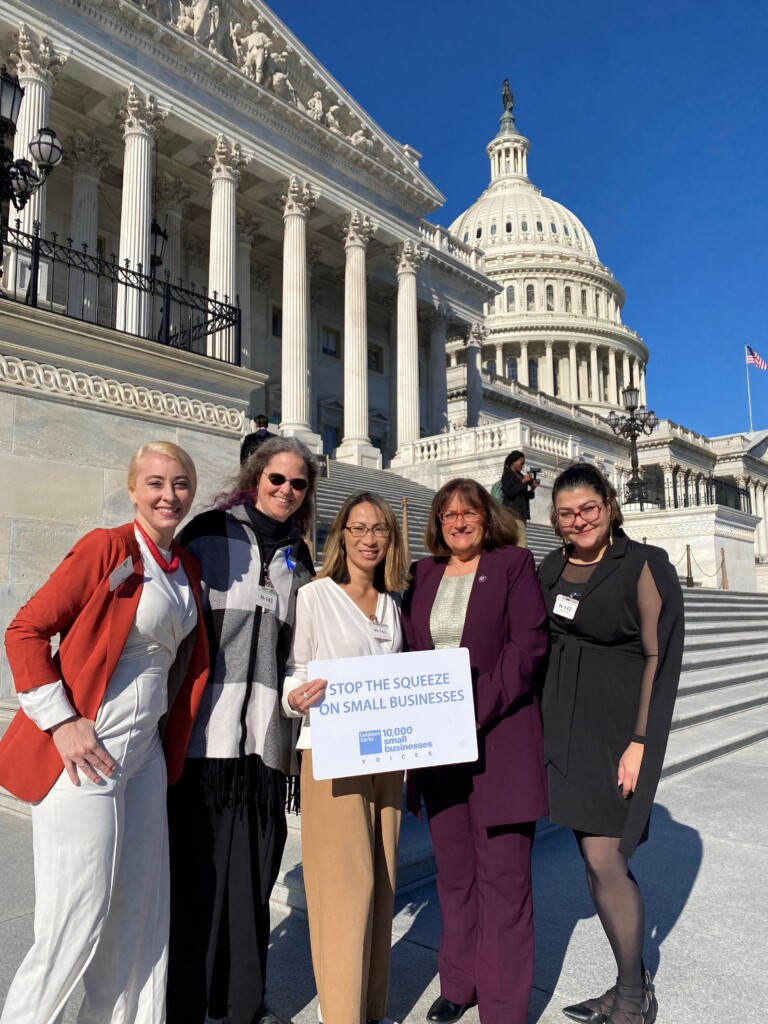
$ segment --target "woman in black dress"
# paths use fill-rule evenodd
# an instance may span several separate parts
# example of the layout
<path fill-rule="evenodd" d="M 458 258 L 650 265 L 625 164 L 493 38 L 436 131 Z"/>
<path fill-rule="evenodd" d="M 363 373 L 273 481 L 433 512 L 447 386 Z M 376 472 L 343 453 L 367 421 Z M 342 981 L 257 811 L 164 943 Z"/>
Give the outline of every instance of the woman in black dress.
<path fill-rule="evenodd" d="M 563 1009 L 568 1017 L 583 1024 L 650 1024 L 656 1019 L 657 1003 L 642 958 L 644 911 L 642 896 L 627 862 L 637 846 L 647 838 L 649 817 L 661 771 L 679 679 L 684 633 L 682 593 L 676 574 L 663 550 L 634 542 L 625 535 L 614 489 L 595 467 L 579 463 L 562 472 L 553 486 L 552 522 L 564 545 L 544 559 L 539 574 L 549 614 L 552 648 L 542 705 L 552 821 L 573 829 L 585 864 L 588 888 L 617 962 L 617 984 L 602 996 Z"/>

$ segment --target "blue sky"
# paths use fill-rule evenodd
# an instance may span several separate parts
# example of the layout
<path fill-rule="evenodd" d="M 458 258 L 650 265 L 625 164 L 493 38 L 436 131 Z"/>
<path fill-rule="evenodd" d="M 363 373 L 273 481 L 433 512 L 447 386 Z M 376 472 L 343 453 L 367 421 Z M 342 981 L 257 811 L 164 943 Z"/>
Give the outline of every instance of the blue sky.
<path fill-rule="evenodd" d="M 764 0 L 645 0 L 507 0 L 389 1 L 325 0 L 311 4 L 272 0 L 271 7 L 388 133 L 424 153 L 421 165 L 448 200 L 430 219 L 447 225 L 474 201 L 489 181 L 486 145 L 497 131 L 502 78 L 511 79 L 517 128 L 531 140 L 529 175 L 543 193 L 570 208 L 591 232 L 599 254 L 625 288 L 624 323 L 639 332 L 649 346 L 648 399 L 655 412 L 709 436 L 748 428 L 744 343 L 768 359 L 768 7 Z M 755 428 L 768 427 L 768 371 L 750 370 Z"/>

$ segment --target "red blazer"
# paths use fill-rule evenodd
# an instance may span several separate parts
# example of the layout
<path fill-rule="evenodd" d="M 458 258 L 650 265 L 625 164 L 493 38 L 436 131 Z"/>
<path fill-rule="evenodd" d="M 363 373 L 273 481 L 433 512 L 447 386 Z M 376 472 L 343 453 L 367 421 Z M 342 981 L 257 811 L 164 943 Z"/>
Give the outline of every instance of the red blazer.
<path fill-rule="evenodd" d="M 460 646 L 469 649 L 474 688 L 479 752 L 478 762 L 466 766 L 470 775 L 473 800 L 481 825 L 486 827 L 532 821 L 547 814 L 548 808 L 539 699 L 536 695 L 548 643 L 546 610 L 530 551 L 515 547 L 505 547 L 481 554 L 468 604 Z M 412 583 L 403 600 L 402 620 L 408 650 L 425 650 L 433 648 L 429 623 L 433 603 L 445 569 L 445 560 L 429 557 L 415 563 Z M 409 773 L 409 808 L 417 814 L 420 806 L 419 771 Z M 440 768 L 426 769 L 438 780 Z"/>
<path fill-rule="evenodd" d="M 18 693 L 61 679 L 73 708 L 84 718 L 95 718 L 134 621 L 143 586 L 143 563 L 132 523 L 114 529 L 96 529 L 79 540 L 43 586 L 23 606 L 9 626 L 5 636 L 6 651 Z M 23 801 L 40 801 L 50 790 L 64 766 L 50 734 L 41 730 L 20 709 L 0 742 L 0 784 Z M 180 776 L 193 722 L 208 674 L 208 649 L 200 598 L 200 575 L 197 561 L 184 550 L 179 553 L 196 601 L 198 618 L 190 661 L 165 720 L 164 743 L 170 784 Z M 135 569 L 116 589 L 110 591 L 109 575 L 130 555 Z M 52 656 L 50 638 L 60 633 L 60 647 Z M 169 705 L 172 689 L 169 679 Z"/>

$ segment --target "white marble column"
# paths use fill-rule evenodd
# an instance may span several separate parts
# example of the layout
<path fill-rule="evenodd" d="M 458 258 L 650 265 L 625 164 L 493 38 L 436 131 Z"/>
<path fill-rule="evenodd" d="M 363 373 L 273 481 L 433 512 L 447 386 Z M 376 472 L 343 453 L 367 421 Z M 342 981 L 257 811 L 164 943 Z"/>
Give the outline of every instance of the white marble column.
<path fill-rule="evenodd" d="M 590 397 L 593 402 L 598 402 L 602 400 L 601 387 L 601 382 L 598 363 L 598 347 L 596 343 L 590 343 L 589 347 L 590 355 Z"/>
<path fill-rule="evenodd" d="M 236 269 L 237 233 L 236 194 L 242 168 L 247 165 L 248 159 L 242 155 L 239 144 L 231 141 L 223 134 L 219 134 L 215 142 L 209 145 L 205 162 L 210 166 L 212 191 L 210 225 L 210 248 L 208 290 L 208 298 L 232 305 L 236 304 L 237 273 Z M 209 335 L 206 342 L 208 354 L 227 362 L 237 362 L 236 333 L 234 326 Z"/>
<path fill-rule="evenodd" d="M 574 341 L 570 341 L 568 346 L 569 350 L 569 369 L 570 391 L 570 400 L 576 404 L 579 399 L 578 365 L 577 362 L 577 343 Z"/>
<path fill-rule="evenodd" d="M 623 389 L 629 386 L 631 377 L 630 368 L 630 358 L 628 353 L 625 350 L 622 355 L 623 369 Z"/>
<path fill-rule="evenodd" d="M 67 157 L 72 169 L 72 200 L 70 233 L 73 247 L 84 255 L 82 272 L 72 271 L 68 281 L 67 311 L 69 315 L 91 323 L 97 321 L 98 281 L 94 269 L 97 256 L 99 201 L 99 189 L 102 171 L 108 160 L 108 156 L 99 140 L 92 140 L 79 132 L 67 140 Z"/>
<path fill-rule="evenodd" d="M 11 48 L 10 59 L 14 64 L 19 83 L 25 90 L 19 111 L 13 148 L 13 158 L 29 160 L 37 168 L 29 150 L 29 142 L 41 128 L 49 127 L 49 113 L 51 92 L 60 68 L 66 63 L 67 57 L 54 49 L 47 37 L 39 38 L 22 23 Z M 35 222 L 39 223 L 41 237 L 45 237 L 46 193 L 47 185 L 43 185 L 29 199 L 21 212 L 10 211 L 11 225 L 18 216 L 23 232 L 32 234 Z"/>
<path fill-rule="evenodd" d="M 640 377 L 639 381 L 640 393 L 640 401 L 643 406 L 647 406 L 646 379 L 645 364 L 641 364 L 639 371 Z"/>
<path fill-rule="evenodd" d="M 761 520 L 758 526 L 758 533 L 760 545 L 760 553 L 764 555 L 768 554 L 768 522 L 766 522 L 767 504 L 765 487 L 758 483 L 757 490 L 758 499 L 756 515 L 760 516 Z"/>
<path fill-rule="evenodd" d="M 467 427 L 471 428 L 479 426 L 480 411 L 482 404 L 482 382 L 481 367 L 482 345 L 488 332 L 481 323 L 476 322 L 471 325 L 468 338 L 467 349 Z"/>
<path fill-rule="evenodd" d="M 446 335 L 450 316 L 443 306 L 437 305 L 427 319 L 430 330 L 430 380 L 429 384 L 430 432 L 436 434 L 448 432 L 446 357 Z"/>
<path fill-rule="evenodd" d="M 236 279 L 236 294 L 239 298 L 241 314 L 241 343 L 240 366 L 253 367 L 251 338 L 252 328 L 251 301 L 251 254 L 253 240 L 261 225 L 259 220 L 254 215 L 237 213 Z"/>
<path fill-rule="evenodd" d="M 381 469 L 381 453 L 371 444 L 369 432 L 367 314 L 366 257 L 368 243 L 375 230 L 371 220 L 357 209 L 353 209 L 344 221 L 342 229 L 345 249 L 344 308 L 344 432 L 342 441 L 334 456 L 340 461 L 377 469 Z"/>
<path fill-rule="evenodd" d="M 398 448 L 406 443 L 418 440 L 420 436 L 417 288 L 417 272 L 426 255 L 426 251 L 414 241 L 406 240 L 397 250 L 393 258 L 396 268 L 398 286 L 397 309 L 397 425 Z"/>
<path fill-rule="evenodd" d="M 618 383 L 617 374 L 616 349 L 612 345 L 609 349 L 609 367 L 608 390 L 608 397 L 609 401 L 612 405 L 617 406 L 619 401 L 618 396 Z"/>
<path fill-rule="evenodd" d="M 530 385 L 529 362 L 528 345 L 525 341 L 520 343 L 520 356 L 518 370 L 518 379 L 519 383 L 527 387 L 531 386 Z"/>
<path fill-rule="evenodd" d="M 640 385 L 640 365 L 638 357 L 633 357 L 631 361 L 632 370 L 631 371 L 631 378 L 634 385 L 639 389 Z"/>
<path fill-rule="evenodd" d="M 547 395 L 555 396 L 554 373 L 553 342 L 549 340 L 545 340 L 545 375 L 544 390 Z"/>
<path fill-rule="evenodd" d="M 504 347 L 502 342 L 497 342 L 495 346 L 495 354 L 496 374 L 497 376 L 506 377 L 505 367 L 504 366 Z"/>
<path fill-rule="evenodd" d="M 119 265 L 121 269 L 148 276 L 150 272 L 150 234 L 152 199 L 152 165 L 154 144 L 160 124 L 168 114 L 159 110 L 154 96 L 143 94 L 131 83 L 127 93 L 119 97 L 118 115 L 122 118 L 125 144 L 120 228 Z M 148 293 L 136 287 L 118 287 L 116 325 L 118 330 L 143 336 L 149 335 L 150 303 Z"/>
<path fill-rule="evenodd" d="M 282 400 L 280 431 L 283 436 L 298 436 L 316 453 L 322 450 L 321 438 L 312 432 L 310 423 L 309 380 L 309 327 L 307 285 L 307 259 L 306 226 L 309 213 L 316 203 L 318 196 L 307 182 L 293 174 L 284 184 L 281 196 L 284 224 L 282 314 L 283 319 L 281 396 Z"/>

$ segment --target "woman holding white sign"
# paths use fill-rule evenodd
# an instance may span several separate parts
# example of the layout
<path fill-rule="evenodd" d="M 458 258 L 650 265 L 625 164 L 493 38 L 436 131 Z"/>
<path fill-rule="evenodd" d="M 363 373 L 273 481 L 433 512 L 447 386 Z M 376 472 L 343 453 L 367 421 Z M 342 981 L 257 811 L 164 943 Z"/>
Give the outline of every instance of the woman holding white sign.
<path fill-rule="evenodd" d="M 408 583 L 406 553 L 400 530 L 389 504 L 373 494 L 362 492 L 346 499 L 334 521 L 324 548 L 324 566 L 316 580 L 298 593 L 295 630 L 283 691 L 283 710 L 288 716 L 303 718 L 298 748 L 302 755 L 301 782 L 302 855 L 314 972 L 323 1019 L 329 1024 L 364 1024 L 386 1018 L 392 921 L 402 798 L 403 771 L 397 771 L 329 780 L 314 779 L 308 711 L 325 693 L 326 680 L 306 680 L 309 661 L 395 653 L 403 649 L 398 595 Z"/>
<path fill-rule="evenodd" d="M 441 993 L 426 1016 L 434 1024 L 452 1024 L 477 1002 L 482 1024 L 525 1024 L 533 973 L 533 918 L 531 888 L 531 853 L 536 820 L 547 812 L 541 721 L 535 687 L 547 648 L 546 613 L 530 552 L 516 546 L 519 531 L 515 519 L 474 480 L 458 479 L 445 483 L 433 499 L 425 540 L 431 556 L 415 563 L 412 583 L 403 603 L 403 625 L 408 650 L 461 647 L 469 649 L 473 680 L 479 756 L 476 762 L 408 771 L 408 806 L 417 815 L 424 798 L 438 869 L 437 887 L 444 923 L 438 959 Z"/>

